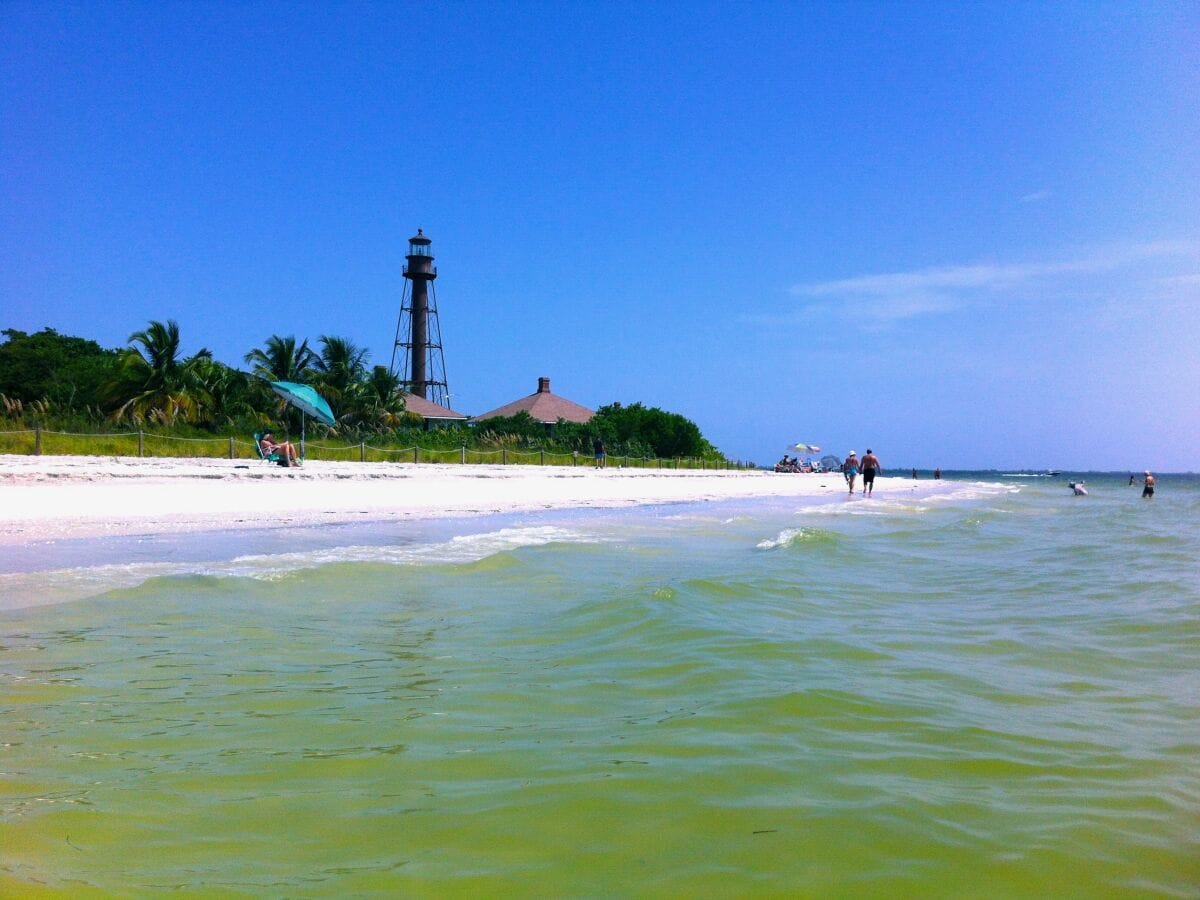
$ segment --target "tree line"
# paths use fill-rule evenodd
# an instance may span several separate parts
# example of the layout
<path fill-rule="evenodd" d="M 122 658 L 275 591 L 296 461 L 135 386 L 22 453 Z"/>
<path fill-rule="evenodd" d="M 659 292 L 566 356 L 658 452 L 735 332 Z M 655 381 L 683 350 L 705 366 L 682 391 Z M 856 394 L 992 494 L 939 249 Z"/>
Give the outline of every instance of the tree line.
<path fill-rule="evenodd" d="M 221 363 L 205 348 L 190 356 L 182 355 L 178 323 L 151 321 L 145 329 L 130 334 L 126 348 L 108 349 L 89 339 L 61 334 L 49 328 L 31 334 L 14 329 L 0 331 L 6 339 L 0 346 L 0 416 L 20 425 L 75 430 L 145 427 L 183 435 L 243 435 L 269 427 L 284 431 L 299 431 L 299 414 L 270 390 L 269 381 L 309 383 L 328 400 L 338 420 L 332 428 L 314 427 L 351 442 L 369 440 L 434 448 L 466 447 L 477 449 L 511 448 L 590 453 L 595 439 L 602 439 L 610 453 L 633 456 L 723 458 L 695 424 L 683 416 L 635 403 L 606 405 L 586 424 L 562 422 L 549 428 L 526 413 L 423 431 L 423 419 L 407 411 L 401 381 L 384 366 L 370 364 L 368 351 L 344 337 L 321 335 L 313 348 L 307 339 L 274 335 L 244 355 L 245 370 Z"/>

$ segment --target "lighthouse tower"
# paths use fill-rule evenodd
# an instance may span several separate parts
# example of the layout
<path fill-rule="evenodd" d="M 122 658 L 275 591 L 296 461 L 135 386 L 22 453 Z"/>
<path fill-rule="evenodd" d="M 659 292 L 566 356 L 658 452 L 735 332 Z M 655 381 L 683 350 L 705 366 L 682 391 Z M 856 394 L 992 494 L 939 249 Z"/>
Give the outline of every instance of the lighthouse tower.
<path fill-rule="evenodd" d="M 418 233 L 410 239 L 403 274 L 405 280 L 390 369 L 398 377 L 405 391 L 443 406 L 449 406 L 450 397 L 446 375 L 434 286 L 437 272 L 431 251 L 431 240 L 418 228 Z"/>

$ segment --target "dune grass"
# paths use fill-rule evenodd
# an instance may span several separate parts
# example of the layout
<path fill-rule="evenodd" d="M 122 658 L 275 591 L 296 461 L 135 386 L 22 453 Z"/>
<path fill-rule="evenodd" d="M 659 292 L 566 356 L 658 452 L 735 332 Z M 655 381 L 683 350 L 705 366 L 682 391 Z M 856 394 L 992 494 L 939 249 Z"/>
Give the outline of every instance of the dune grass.
<path fill-rule="evenodd" d="M 251 439 L 225 436 L 192 437 L 151 432 L 123 432 L 86 434 L 27 429 L 0 431 L 0 454 L 31 455 L 60 455 L 183 458 L 257 459 L 258 454 Z M 594 465 L 590 455 L 536 450 L 457 448 L 427 448 L 382 444 L 336 444 L 323 441 L 306 441 L 305 457 L 310 460 L 425 463 L 530 465 L 580 467 Z M 732 464 L 696 459 L 659 459 L 609 455 L 606 464 L 611 467 L 677 469 L 702 469 L 735 468 Z"/>

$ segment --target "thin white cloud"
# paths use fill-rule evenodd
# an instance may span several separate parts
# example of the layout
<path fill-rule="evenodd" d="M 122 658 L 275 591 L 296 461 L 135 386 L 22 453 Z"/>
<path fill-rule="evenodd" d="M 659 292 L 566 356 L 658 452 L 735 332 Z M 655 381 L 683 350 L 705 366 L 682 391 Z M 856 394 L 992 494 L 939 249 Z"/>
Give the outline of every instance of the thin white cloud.
<path fill-rule="evenodd" d="M 862 276 L 793 287 L 792 294 L 813 296 L 852 295 L 857 294 L 879 296 L 905 292 L 948 289 L 984 289 L 1014 284 L 1038 277 L 1073 272 L 1096 271 L 1107 266 L 1094 260 L 1050 264 L 979 264 L 928 268 L 915 271 Z"/>
<path fill-rule="evenodd" d="M 1048 190 L 1043 189 L 1023 195 L 1020 199 L 1020 203 L 1035 203 L 1045 201 L 1051 197 L 1052 193 Z"/>
<path fill-rule="evenodd" d="M 1189 274 L 1162 278 L 1158 281 L 1161 285 L 1169 287 L 1200 287 L 1200 274 Z"/>
<path fill-rule="evenodd" d="M 1054 285 L 1069 284 L 1075 277 L 1111 272 L 1157 257 L 1198 255 L 1200 248 L 1193 242 L 1165 241 L 1116 247 L 1089 257 L 1053 262 L 1021 263 L 983 263 L 925 268 L 911 271 L 863 275 L 829 281 L 794 285 L 789 292 L 799 298 L 809 298 L 806 307 L 817 308 L 833 305 L 869 307 L 874 318 L 893 321 L 954 311 L 1022 286 L 1037 285 L 1042 292 Z"/>

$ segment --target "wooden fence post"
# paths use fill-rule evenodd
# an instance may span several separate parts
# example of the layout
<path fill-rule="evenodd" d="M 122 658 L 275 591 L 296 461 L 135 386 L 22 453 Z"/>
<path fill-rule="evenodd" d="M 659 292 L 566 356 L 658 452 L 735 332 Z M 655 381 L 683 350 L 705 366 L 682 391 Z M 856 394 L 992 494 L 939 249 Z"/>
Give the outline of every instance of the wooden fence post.
<path fill-rule="evenodd" d="M 414 447 L 413 452 L 413 462 L 418 464 L 419 460 L 419 447 Z"/>
<path fill-rule="evenodd" d="M 460 460 L 460 464 L 466 465 L 466 448 L 464 444 L 461 448 Z"/>
<path fill-rule="evenodd" d="M 35 436 L 34 455 L 41 455 L 42 451 L 41 430 L 40 424 L 35 424 Z"/>
<path fill-rule="evenodd" d="M 502 448 L 502 465 L 507 465 L 507 448 Z"/>
<path fill-rule="evenodd" d="M 138 456 L 143 458 L 144 454 L 144 432 L 139 428 L 138 437 Z"/>
<path fill-rule="evenodd" d="M 366 462 L 365 451 L 365 442 L 360 442 L 360 462 Z"/>
<path fill-rule="evenodd" d="M 229 459 L 231 460 L 235 459 L 235 453 L 234 438 L 231 436 L 229 439 Z"/>
<path fill-rule="evenodd" d="M 540 452 L 540 465 L 543 466 L 545 465 L 545 452 L 543 448 Z"/>

